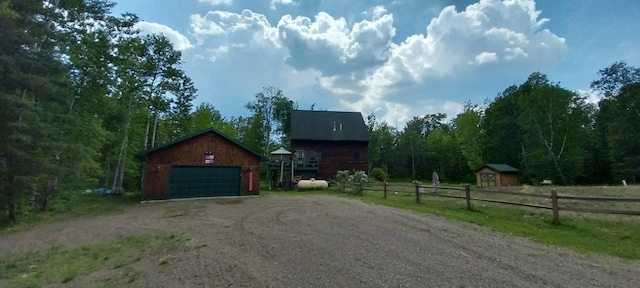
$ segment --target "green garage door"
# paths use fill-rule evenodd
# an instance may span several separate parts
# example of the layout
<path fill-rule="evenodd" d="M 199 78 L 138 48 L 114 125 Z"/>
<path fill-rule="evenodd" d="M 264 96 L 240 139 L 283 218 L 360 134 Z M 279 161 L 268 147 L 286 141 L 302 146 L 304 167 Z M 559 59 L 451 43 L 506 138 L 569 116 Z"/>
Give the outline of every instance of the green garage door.
<path fill-rule="evenodd" d="M 172 166 L 171 173 L 169 196 L 170 199 L 181 198 L 206 197 L 233 196 L 239 196 L 241 183 L 241 167 L 231 166 Z"/>

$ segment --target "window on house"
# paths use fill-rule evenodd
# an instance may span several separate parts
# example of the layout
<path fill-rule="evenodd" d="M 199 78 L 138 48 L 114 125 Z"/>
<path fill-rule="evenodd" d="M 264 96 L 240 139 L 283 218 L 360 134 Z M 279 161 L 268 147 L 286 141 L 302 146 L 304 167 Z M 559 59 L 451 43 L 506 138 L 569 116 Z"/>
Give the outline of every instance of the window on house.
<path fill-rule="evenodd" d="M 303 150 L 297 150 L 296 153 L 296 162 L 298 167 L 304 167 L 305 165 L 305 151 Z"/>
<path fill-rule="evenodd" d="M 359 151 L 355 151 L 353 154 L 353 159 L 356 160 L 360 160 L 360 153 Z"/>

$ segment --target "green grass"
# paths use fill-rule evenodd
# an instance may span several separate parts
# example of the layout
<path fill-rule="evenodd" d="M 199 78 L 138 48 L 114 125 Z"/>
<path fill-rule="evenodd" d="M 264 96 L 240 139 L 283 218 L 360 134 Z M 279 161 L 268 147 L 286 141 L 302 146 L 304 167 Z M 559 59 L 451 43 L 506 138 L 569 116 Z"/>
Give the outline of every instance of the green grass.
<path fill-rule="evenodd" d="M 38 287 L 49 284 L 69 282 L 80 276 L 104 269 L 112 269 L 125 267 L 139 261 L 143 256 L 160 250 L 178 246 L 183 242 L 180 236 L 172 235 L 141 235 L 122 238 L 111 242 L 90 245 L 67 247 L 54 246 L 46 249 L 27 250 L 4 254 L 0 255 L 0 286 L 7 287 Z"/>
<path fill-rule="evenodd" d="M 62 192 L 52 197 L 48 210 L 43 212 L 34 212 L 24 215 L 19 215 L 17 221 L 8 223 L 0 223 L 0 235 L 28 229 L 34 225 L 40 223 L 77 217 L 97 215 L 117 212 L 121 211 L 128 206 L 138 204 L 140 200 L 138 193 L 126 193 L 122 196 L 104 196 L 94 193 L 88 194 L 76 191 L 71 192 Z"/>
<path fill-rule="evenodd" d="M 416 203 L 414 190 L 409 187 L 397 186 L 398 194 L 389 192 L 387 199 L 383 199 L 383 193 L 379 191 L 366 191 L 364 196 L 346 193 L 340 193 L 333 189 L 333 193 L 375 204 L 389 206 L 422 213 L 441 216 L 449 219 L 473 223 L 491 228 L 497 231 L 530 238 L 539 242 L 569 248 L 580 253 L 591 254 L 606 254 L 630 260 L 640 260 L 640 219 L 636 216 L 628 216 L 613 220 L 604 218 L 600 219 L 593 216 L 587 217 L 560 213 L 560 224 L 556 225 L 551 223 L 551 210 L 521 208 L 513 206 L 479 202 L 473 202 L 472 210 L 466 210 L 466 202 L 462 199 L 453 199 L 437 197 L 426 195 L 422 197 L 421 203 Z"/>

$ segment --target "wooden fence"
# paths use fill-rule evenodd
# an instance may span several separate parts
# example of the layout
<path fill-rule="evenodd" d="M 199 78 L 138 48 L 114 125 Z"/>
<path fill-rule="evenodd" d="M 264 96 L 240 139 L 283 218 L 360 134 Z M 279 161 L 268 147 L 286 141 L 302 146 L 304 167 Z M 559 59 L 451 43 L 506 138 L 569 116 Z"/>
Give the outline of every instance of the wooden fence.
<path fill-rule="evenodd" d="M 495 189 L 475 189 L 476 192 L 501 194 L 507 194 L 519 196 L 550 199 L 551 205 L 515 202 L 502 200 L 472 197 L 472 193 L 471 186 L 467 184 L 463 187 L 422 185 L 418 183 L 412 184 L 394 184 L 394 187 L 401 187 L 410 188 L 403 193 L 415 193 L 416 202 L 420 203 L 422 198 L 426 196 L 464 199 L 468 210 L 472 210 L 472 201 L 478 201 L 520 206 L 542 209 L 552 210 L 553 220 L 551 221 L 555 224 L 559 223 L 559 211 L 567 211 L 587 213 L 613 214 L 622 215 L 631 215 L 640 216 L 640 211 L 619 210 L 607 209 L 593 209 L 564 206 L 560 205 L 560 200 L 587 201 L 633 202 L 640 202 L 640 198 L 636 197 L 619 197 L 597 196 L 581 196 L 558 194 L 556 188 L 549 187 L 550 193 L 545 195 L 536 193 L 518 192 Z M 377 184 L 365 184 L 361 183 L 351 187 L 364 193 L 367 191 L 382 191 L 385 200 L 389 191 L 387 182 Z M 443 190 L 464 192 L 464 195 L 455 195 L 444 193 L 439 193 Z M 414 191 L 408 192 L 410 190 Z"/>

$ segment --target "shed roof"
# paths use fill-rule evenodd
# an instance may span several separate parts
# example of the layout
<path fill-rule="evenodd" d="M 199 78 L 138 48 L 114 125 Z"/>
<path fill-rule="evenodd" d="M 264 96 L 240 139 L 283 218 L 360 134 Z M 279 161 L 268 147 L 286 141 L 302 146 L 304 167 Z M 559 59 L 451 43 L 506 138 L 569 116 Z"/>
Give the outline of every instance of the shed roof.
<path fill-rule="evenodd" d="M 158 146 L 139 153 L 138 152 L 137 156 L 140 160 L 145 159 L 148 154 L 155 152 L 162 149 L 192 138 L 194 138 L 207 133 L 213 133 L 217 134 L 235 144 L 247 151 L 255 155 L 263 161 L 269 160 L 266 157 L 250 149 L 233 139 L 227 136 L 221 132 L 213 128 L 209 128 L 198 132 L 185 136 Z"/>
<path fill-rule="evenodd" d="M 291 140 L 313 140 L 336 141 L 370 141 L 370 135 L 367 127 L 360 112 L 317 111 L 301 110 L 293 110 L 291 117 Z"/>
<path fill-rule="evenodd" d="M 487 167 L 498 172 L 505 173 L 514 173 L 519 172 L 519 169 L 518 169 L 506 164 L 485 164 L 474 171 L 476 172 L 486 167 Z"/>

